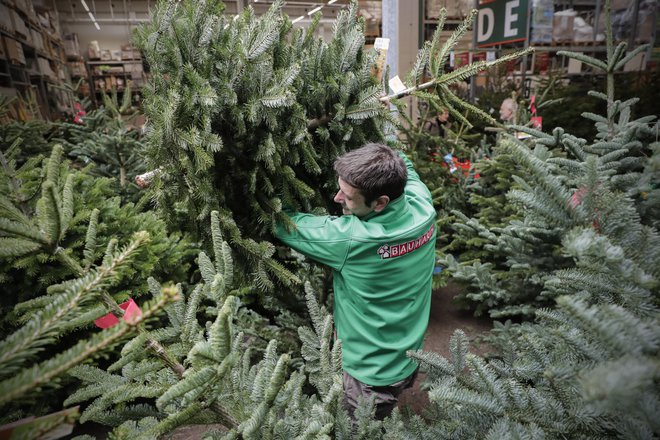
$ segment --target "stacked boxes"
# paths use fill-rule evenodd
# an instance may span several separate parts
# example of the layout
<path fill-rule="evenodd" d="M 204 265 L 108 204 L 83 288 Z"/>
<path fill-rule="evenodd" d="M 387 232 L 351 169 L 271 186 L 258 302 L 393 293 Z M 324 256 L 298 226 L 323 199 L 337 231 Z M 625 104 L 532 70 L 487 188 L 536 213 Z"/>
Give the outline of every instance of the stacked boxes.
<path fill-rule="evenodd" d="M 31 29 L 31 39 L 32 43 L 37 50 L 40 51 L 44 51 L 45 49 L 44 38 L 43 33 L 38 31 L 34 29 Z"/>
<path fill-rule="evenodd" d="M 571 9 L 566 10 L 555 13 L 553 19 L 553 42 L 557 43 L 572 42 L 574 33 L 574 23 L 577 13 Z"/>
<path fill-rule="evenodd" d="M 68 34 L 64 36 L 63 40 L 64 46 L 64 50 L 65 54 L 68 59 L 81 59 L 80 52 L 79 43 L 78 39 L 77 34 Z"/>
<path fill-rule="evenodd" d="M 471 0 L 426 0 L 425 9 L 426 19 L 434 20 L 439 18 L 441 9 L 445 8 L 447 12 L 446 18 L 461 19 L 467 16 L 469 12 L 474 6 L 474 2 Z"/>
<path fill-rule="evenodd" d="M 42 2 L 39 14 L 36 13 L 31 0 L 3 0 L 0 4 L 0 29 L 3 34 L 0 38 L 0 58 L 7 61 L 0 63 L 0 88 L 11 90 L 15 90 L 18 95 L 29 91 L 35 93 L 40 104 L 40 114 L 46 117 L 54 117 L 66 106 L 60 98 L 64 92 L 60 89 L 50 86 L 65 80 L 63 47 L 59 34 L 59 25 L 56 13 L 42 10 L 54 6 L 54 1 Z"/>
<path fill-rule="evenodd" d="M 440 15 L 440 10 L 444 7 L 445 1 L 443 0 L 426 0 L 425 9 L 425 15 L 427 19 L 438 19 Z"/>
<path fill-rule="evenodd" d="M 84 61 L 70 61 L 68 64 L 69 70 L 72 77 L 87 77 L 87 72 Z"/>
<path fill-rule="evenodd" d="M 18 13 L 17 10 L 10 10 L 10 15 L 12 22 L 15 35 L 20 38 L 29 42 L 31 39 L 31 34 L 25 22 Z"/>
<path fill-rule="evenodd" d="M 14 33 L 14 29 L 10 9 L 3 4 L 0 4 L 0 29 L 12 34 Z"/>
<path fill-rule="evenodd" d="M 531 27 L 530 42 L 533 44 L 539 44 L 552 43 L 553 37 L 553 26 L 554 4 L 553 0 L 534 0 L 532 4 L 531 21 Z"/>
<path fill-rule="evenodd" d="M 20 42 L 8 37 L 3 37 L 4 41 L 7 52 L 7 59 L 11 62 L 15 64 L 25 65 L 26 61 L 24 53 L 22 44 Z"/>

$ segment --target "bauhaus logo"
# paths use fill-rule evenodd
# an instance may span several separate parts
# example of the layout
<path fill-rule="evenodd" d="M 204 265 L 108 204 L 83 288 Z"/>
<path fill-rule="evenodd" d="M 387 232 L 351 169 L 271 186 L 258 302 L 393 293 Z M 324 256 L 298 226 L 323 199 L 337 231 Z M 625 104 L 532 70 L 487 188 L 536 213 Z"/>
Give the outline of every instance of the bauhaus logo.
<path fill-rule="evenodd" d="M 381 257 L 381 259 L 386 259 L 399 257 L 416 250 L 428 242 L 429 242 L 433 235 L 435 226 L 433 223 L 428 231 L 419 237 L 406 243 L 393 245 L 385 244 L 380 247 L 377 252 Z"/>

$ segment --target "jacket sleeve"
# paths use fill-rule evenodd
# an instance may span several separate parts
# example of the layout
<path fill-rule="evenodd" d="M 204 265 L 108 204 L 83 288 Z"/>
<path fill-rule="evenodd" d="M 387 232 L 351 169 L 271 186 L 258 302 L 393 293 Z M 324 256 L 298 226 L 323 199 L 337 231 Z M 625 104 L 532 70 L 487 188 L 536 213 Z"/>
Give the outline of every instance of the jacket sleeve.
<path fill-rule="evenodd" d="M 302 213 L 289 213 L 291 219 L 297 228 L 289 231 L 283 224 L 276 225 L 275 236 L 288 246 L 308 257 L 339 271 L 343 266 L 348 254 L 351 242 L 351 236 L 354 223 L 354 216 L 333 217 L 329 216 L 319 216 Z"/>
<path fill-rule="evenodd" d="M 432 197 L 430 192 L 426 185 L 421 180 L 418 174 L 415 170 L 412 163 L 403 152 L 398 152 L 406 165 L 408 174 L 407 181 L 404 192 L 411 196 L 422 197 L 432 203 Z"/>

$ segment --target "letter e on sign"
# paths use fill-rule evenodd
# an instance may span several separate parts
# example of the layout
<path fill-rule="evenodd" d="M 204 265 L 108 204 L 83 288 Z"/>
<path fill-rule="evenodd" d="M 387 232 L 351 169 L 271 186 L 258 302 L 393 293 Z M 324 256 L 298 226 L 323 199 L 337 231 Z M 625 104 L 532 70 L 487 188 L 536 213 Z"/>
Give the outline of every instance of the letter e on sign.
<path fill-rule="evenodd" d="M 485 47 L 508 43 L 523 41 L 527 38 L 529 0 L 480 0 L 477 27 L 477 47 Z"/>
<path fill-rule="evenodd" d="M 511 26 L 518 20 L 518 14 L 513 14 L 513 9 L 519 7 L 519 0 L 515 0 L 506 2 L 505 14 L 504 37 L 516 37 L 518 32 L 517 28 Z"/>

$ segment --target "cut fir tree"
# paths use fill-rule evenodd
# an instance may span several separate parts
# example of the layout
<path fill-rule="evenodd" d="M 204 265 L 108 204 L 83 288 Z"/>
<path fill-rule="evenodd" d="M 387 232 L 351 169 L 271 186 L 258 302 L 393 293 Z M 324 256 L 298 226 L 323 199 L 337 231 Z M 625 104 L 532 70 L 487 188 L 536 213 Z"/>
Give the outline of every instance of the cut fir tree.
<path fill-rule="evenodd" d="M 259 290 L 272 290 L 275 282 L 288 287 L 300 280 L 277 261 L 270 234 L 275 223 L 289 221 L 282 208 L 333 213 L 336 182 L 331 166 L 336 156 L 369 142 L 383 142 L 388 128 L 399 123 L 380 100 L 387 91 L 371 72 L 377 54 L 364 48 L 364 21 L 357 16 L 357 1 L 339 14 L 329 41 L 313 37 L 321 15 L 317 14 L 308 30 L 295 29 L 281 11 L 283 1 L 278 1 L 260 18 L 248 7 L 235 20 L 223 14 L 224 4 L 211 0 L 202 2 L 187 1 L 163 3 L 154 15 L 152 23 L 139 30 L 137 41 L 154 77 L 145 94 L 144 103 L 150 129 L 147 151 L 149 169 L 156 170 L 150 189 L 159 207 L 183 229 L 195 228 L 200 236 L 209 236 L 205 225 L 211 211 L 218 210 L 222 232 L 237 252 L 236 263 Z M 526 53 L 516 53 L 492 62 L 479 62 L 447 73 L 443 69 L 451 49 L 474 21 L 474 12 L 443 45 L 439 33 L 420 52 L 406 83 L 408 93 L 446 105 L 452 114 L 464 119 L 459 110 L 472 110 L 477 116 L 490 117 L 452 94 L 448 86 L 489 67 Z M 432 80 L 419 84 L 427 71 Z"/>

